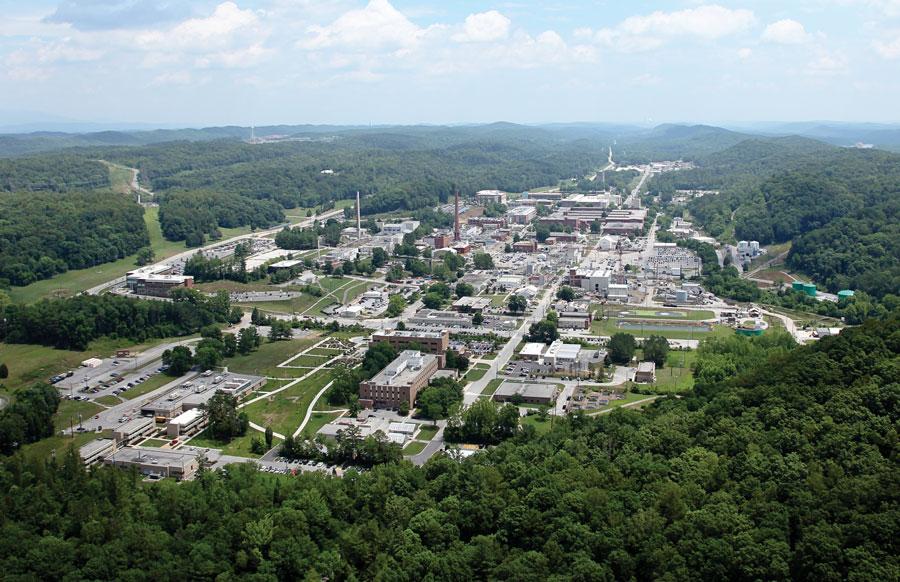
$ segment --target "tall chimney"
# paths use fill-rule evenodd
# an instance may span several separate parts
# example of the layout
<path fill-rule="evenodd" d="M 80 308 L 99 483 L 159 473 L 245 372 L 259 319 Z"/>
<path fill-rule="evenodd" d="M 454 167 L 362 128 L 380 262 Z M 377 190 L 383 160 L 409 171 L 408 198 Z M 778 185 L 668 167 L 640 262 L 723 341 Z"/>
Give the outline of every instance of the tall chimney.
<path fill-rule="evenodd" d="M 455 203 L 454 226 L 454 240 L 458 242 L 460 239 L 459 209 L 459 193 L 457 189 L 455 192 Z"/>
<path fill-rule="evenodd" d="M 360 194 L 358 190 L 356 193 L 356 203 L 357 225 L 357 240 L 361 240 L 361 222 L 360 199 Z"/>

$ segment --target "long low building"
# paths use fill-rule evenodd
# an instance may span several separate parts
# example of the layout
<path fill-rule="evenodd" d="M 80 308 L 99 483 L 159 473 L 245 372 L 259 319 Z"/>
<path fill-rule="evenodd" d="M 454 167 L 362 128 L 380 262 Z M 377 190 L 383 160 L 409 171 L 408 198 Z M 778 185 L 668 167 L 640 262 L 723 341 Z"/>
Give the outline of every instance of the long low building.
<path fill-rule="evenodd" d="M 112 453 L 116 450 L 116 441 L 113 439 L 95 439 L 80 447 L 79 454 L 85 466 L 89 466 L 102 462 L 103 458 Z"/>
<path fill-rule="evenodd" d="M 114 429 L 113 436 L 118 445 L 122 446 L 131 444 L 155 432 L 156 426 L 153 418 L 143 417 L 138 417 Z"/>
<path fill-rule="evenodd" d="M 140 413 L 145 416 L 152 416 L 161 421 L 167 421 L 190 409 L 197 408 L 209 401 L 216 392 L 222 392 L 234 397 L 240 399 L 265 384 L 266 377 L 243 375 L 235 375 L 226 373 L 211 379 L 198 376 L 176 388 L 143 405 Z"/>
<path fill-rule="evenodd" d="M 194 452 L 181 452 L 176 450 L 151 448 L 125 447 L 111 454 L 104 459 L 104 463 L 110 466 L 122 468 L 136 468 L 141 474 L 160 478 L 169 477 L 179 480 L 187 480 L 192 478 L 199 468 L 198 454 Z"/>
<path fill-rule="evenodd" d="M 402 351 L 416 346 L 420 349 L 429 353 L 443 356 L 449 346 L 449 330 L 436 331 L 392 330 L 394 331 L 377 332 L 372 335 L 371 343 L 386 342 L 395 350 Z"/>

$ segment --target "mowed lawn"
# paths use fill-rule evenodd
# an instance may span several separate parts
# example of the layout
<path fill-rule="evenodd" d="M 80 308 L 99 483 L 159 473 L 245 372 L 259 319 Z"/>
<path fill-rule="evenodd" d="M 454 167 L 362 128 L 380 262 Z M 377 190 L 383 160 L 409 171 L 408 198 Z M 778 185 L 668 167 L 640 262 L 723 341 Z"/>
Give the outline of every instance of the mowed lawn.
<path fill-rule="evenodd" d="M 271 427 L 273 431 L 287 436 L 293 433 L 300 425 L 316 394 L 333 379 L 330 371 L 323 370 L 309 378 L 285 390 L 244 407 L 241 410 L 247 413 L 251 421 L 265 427 Z"/>
<path fill-rule="evenodd" d="M 24 287 L 13 287 L 9 293 L 14 302 L 30 303 L 46 297 L 68 297 L 121 276 L 135 268 L 136 253 L 115 261 L 84 269 L 72 270 L 52 278 L 36 282 Z M 158 207 L 147 207 L 144 212 L 144 219 L 147 226 L 151 245 L 155 255 L 155 260 L 160 260 L 188 250 L 183 241 L 170 241 L 164 240 L 158 218 L 159 211 Z M 220 227 L 224 239 L 251 232 L 249 227 L 232 229 Z"/>
<path fill-rule="evenodd" d="M 238 373 L 259 375 L 275 377 L 300 377 L 309 371 L 289 368 L 277 368 L 279 364 L 318 342 L 321 338 L 317 336 L 307 338 L 284 341 L 270 342 L 265 339 L 258 350 L 247 355 L 238 355 L 224 360 L 223 365 L 228 367 L 230 371 Z"/>
<path fill-rule="evenodd" d="M 663 393 L 676 393 L 685 392 L 693 388 L 694 383 L 692 371 L 692 366 L 696 360 L 697 353 L 694 349 L 689 351 L 669 351 L 665 367 L 656 370 L 656 382 L 653 387 L 655 391 Z"/>
<path fill-rule="evenodd" d="M 251 452 L 251 444 L 254 438 L 264 443 L 264 434 L 249 427 L 247 433 L 242 436 L 234 438 L 228 442 L 223 442 L 208 436 L 208 429 L 193 437 L 185 444 L 196 447 L 221 449 L 223 454 L 251 458 L 258 458 L 262 456 Z M 272 445 L 276 445 L 281 442 L 276 436 Z"/>

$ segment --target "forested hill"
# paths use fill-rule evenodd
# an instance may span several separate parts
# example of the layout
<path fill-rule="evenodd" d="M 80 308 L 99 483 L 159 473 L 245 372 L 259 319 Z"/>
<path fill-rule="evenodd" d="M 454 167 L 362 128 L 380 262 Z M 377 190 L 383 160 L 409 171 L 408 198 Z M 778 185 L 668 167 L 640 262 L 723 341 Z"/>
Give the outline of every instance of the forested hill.
<path fill-rule="evenodd" d="M 144 484 L 136 475 L 105 468 L 86 473 L 75 455 L 39 462 L 16 457 L 0 467 L 0 568 L 10 579 L 172 579 L 251 578 L 261 580 L 699 580 L 897 580 L 900 575 L 900 490 L 897 443 L 900 395 L 900 322 L 874 321 L 791 352 L 788 336 L 732 337 L 704 344 L 699 353 L 696 392 L 682 399 L 667 399 L 640 412 L 623 410 L 593 418 L 574 416 L 540 438 L 529 432 L 461 462 L 438 456 L 420 469 L 404 462 L 341 477 L 269 475 L 239 463 L 224 473 L 202 473 L 195 482 Z"/>
<path fill-rule="evenodd" d="M 664 175 L 654 180 L 651 188 L 659 192 L 688 188 L 721 188 L 721 194 L 694 200 L 688 208 L 693 218 L 712 236 L 722 236 L 733 221 L 735 239 L 757 240 L 764 244 L 794 241 L 787 265 L 811 277 L 833 291 L 846 288 L 863 290 L 878 297 L 896 292 L 900 284 L 900 155 L 881 151 L 836 148 L 801 138 L 780 138 L 773 140 L 747 142 L 699 161 L 697 169 Z"/>
<path fill-rule="evenodd" d="M 108 191 L 62 192 L 24 192 L 12 193 L 0 192 L 0 289 L 9 285 L 25 285 L 73 269 L 81 269 L 116 260 L 132 254 L 142 247 L 149 246 L 149 235 L 143 216 L 143 209 L 130 199 Z"/>

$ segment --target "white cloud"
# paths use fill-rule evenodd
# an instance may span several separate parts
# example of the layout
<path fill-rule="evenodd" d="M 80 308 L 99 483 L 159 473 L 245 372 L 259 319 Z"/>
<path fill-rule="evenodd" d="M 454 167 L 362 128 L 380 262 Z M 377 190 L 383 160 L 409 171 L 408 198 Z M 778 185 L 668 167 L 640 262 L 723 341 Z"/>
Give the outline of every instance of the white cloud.
<path fill-rule="evenodd" d="M 172 72 L 166 72 L 156 76 L 152 79 L 151 84 L 153 86 L 176 85 L 189 85 L 192 81 L 192 75 L 187 71 L 174 71 Z"/>
<path fill-rule="evenodd" d="M 737 53 L 739 58 L 745 60 L 751 58 L 753 54 L 753 49 L 746 47 L 744 47 L 739 49 Z"/>
<path fill-rule="evenodd" d="M 251 10 L 242 10 L 233 2 L 220 3 L 209 17 L 188 19 L 168 30 L 153 30 L 140 33 L 135 38 L 138 45 L 148 48 L 154 48 L 166 50 L 181 48 L 215 48 L 230 44 L 236 35 L 253 30 L 260 23 L 257 14 Z"/>
<path fill-rule="evenodd" d="M 666 39 L 676 37 L 691 37 L 707 40 L 714 40 L 746 31 L 755 24 L 756 19 L 752 11 L 744 9 L 731 9 L 716 5 L 705 5 L 699 7 L 670 12 L 657 11 L 650 14 L 628 17 L 615 27 L 602 29 L 595 34 L 595 41 L 624 52 L 635 52 L 654 49 L 664 44 Z"/>
<path fill-rule="evenodd" d="M 778 44 L 801 44 L 810 40 L 811 36 L 800 22 L 790 19 L 784 19 L 772 23 L 767 26 L 762 35 L 762 41 Z"/>
<path fill-rule="evenodd" d="M 509 35 L 511 20 L 496 10 L 491 10 L 486 12 L 469 15 L 465 20 L 462 32 L 453 36 L 453 40 L 460 42 L 488 42 L 500 40 L 505 38 Z"/>
<path fill-rule="evenodd" d="M 623 31 L 632 35 L 655 34 L 671 36 L 678 35 L 695 36 L 708 39 L 714 39 L 737 33 L 747 29 L 755 23 L 755 17 L 752 11 L 744 9 L 730 9 L 717 5 L 707 5 L 695 8 L 672 12 L 657 11 L 645 16 L 632 16 L 623 21 L 618 27 Z"/>
<path fill-rule="evenodd" d="M 416 25 L 392 6 L 388 0 L 371 0 L 365 8 L 348 11 L 326 26 L 314 25 L 307 29 L 309 37 L 298 41 L 298 47 L 309 49 L 321 49 L 333 47 L 346 47 L 359 49 L 386 48 L 402 49 L 413 47 L 423 36 L 427 30 Z"/>

